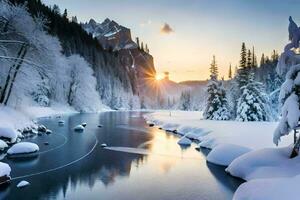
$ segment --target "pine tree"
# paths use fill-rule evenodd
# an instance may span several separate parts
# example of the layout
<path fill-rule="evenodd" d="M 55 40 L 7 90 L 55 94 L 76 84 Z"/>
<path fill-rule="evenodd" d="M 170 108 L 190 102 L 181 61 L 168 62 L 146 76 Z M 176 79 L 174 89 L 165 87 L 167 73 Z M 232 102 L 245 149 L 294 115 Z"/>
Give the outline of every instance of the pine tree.
<path fill-rule="evenodd" d="M 180 97 L 180 109 L 182 110 L 186 110 L 184 111 L 190 110 L 191 106 L 191 95 L 189 91 L 186 91 L 182 92 L 182 93 Z"/>
<path fill-rule="evenodd" d="M 240 64 L 237 74 L 237 81 L 240 89 L 246 85 L 247 85 L 248 81 L 249 69 L 247 65 L 247 52 L 246 48 L 245 43 L 242 43 L 241 53 Z"/>
<path fill-rule="evenodd" d="M 211 64 L 210 67 L 210 78 L 216 80 L 218 79 L 218 69 L 215 57 L 215 55 L 213 55 L 213 59 Z"/>
<path fill-rule="evenodd" d="M 208 95 L 205 109 L 204 110 L 203 116 L 205 119 L 214 120 L 229 120 L 230 118 L 230 113 L 228 109 L 228 104 L 225 90 L 219 81 L 217 80 L 218 76 L 218 68 L 216 63 L 215 56 L 213 56 L 213 59 L 210 68 L 210 80 L 207 87 L 207 91 Z"/>
<path fill-rule="evenodd" d="M 249 49 L 247 53 L 247 59 L 246 66 L 249 70 L 250 69 L 253 67 L 252 60 L 253 59 L 252 56 L 250 49 Z"/>
<path fill-rule="evenodd" d="M 254 70 L 258 67 L 257 64 L 257 59 L 255 53 L 254 47 L 253 45 L 252 52 L 252 67 Z"/>
<path fill-rule="evenodd" d="M 139 37 L 136 37 L 136 43 L 138 47 L 139 50 L 140 48 L 140 46 Z"/>
<path fill-rule="evenodd" d="M 260 62 L 260 66 L 261 66 L 265 64 L 265 57 L 263 52 Z"/>
<path fill-rule="evenodd" d="M 254 81 L 254 74 L 252 71 L 249 75 L 249 83 L 245 86 L 242 89 L 242 94 L 238 101 L 237 111 L 237 115 L 236 120 L 241 121 L 265 121 L 269 120 L 270 115 L 269 110 L 267 103 L 268 103 L 267 97 L 264 91 L 264 89 L 262 83 Z"/>
<path fill-rule="evenodd" d="M 144 51 L 144 45 L 142 41 L 141 44 L 141 50 Z"/>
<path fill-rule="evenodd" d="M 63 15 L 63 17 L 66 21 L 68 18 L 67 9 L 65 9 Z"/>
<path fill-rule="evenodd" d="M 230 79 L 232 79 L 232 70 L 231 63 L 230 63 L 228 77 Z"/>

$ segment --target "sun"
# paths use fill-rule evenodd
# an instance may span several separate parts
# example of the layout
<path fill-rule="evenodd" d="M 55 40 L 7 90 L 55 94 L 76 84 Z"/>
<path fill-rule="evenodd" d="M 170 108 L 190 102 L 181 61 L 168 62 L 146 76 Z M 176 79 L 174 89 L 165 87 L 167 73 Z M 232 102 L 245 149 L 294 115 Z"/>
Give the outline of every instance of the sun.
<path fill-rule="evenodd" d="M 156 74 L 155 79 L 156 80 L 158 81 L 162 79 L 164 77 L 160 74 Z"/>

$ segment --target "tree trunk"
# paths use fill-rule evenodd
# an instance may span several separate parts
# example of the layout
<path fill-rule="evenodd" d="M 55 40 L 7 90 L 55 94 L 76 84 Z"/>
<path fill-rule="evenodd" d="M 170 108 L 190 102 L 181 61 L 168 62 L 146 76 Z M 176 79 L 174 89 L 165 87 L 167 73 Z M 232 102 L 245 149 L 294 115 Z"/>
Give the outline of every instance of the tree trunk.
<path fill-rule="evenodd" d="M 294 145 L 292 152 L 290 156 L 290 158 L 293 158 L 299 155 L 300 140 L 300 137 L 298 137 L 296 143 Z"/>
<path fill-rule="evenodd" d="M 4 87 L 2 91 L 2 93 L 0 99 L 0 103 L 4 103 L 4 102 L 6 95 L 9 84 L 11 80 L 11 75 L 12 71 L 16 66 L 17 62 L 20 62 L 17 59 L 16 60 L 12 67 L 10 67 L 7 78 L 6 79 Z M 20 57 L 23 51 L 24 47 L 24 46 L 23 44 L 19 51 L 17 55 L 17 58 L 21 58 Z"/>
<path fill-rule="evenodd" d="M 23 45 L 23 50 L 21 54 L 21 56 L 18 62 L 17 63 L 13 76 L 11 82 L 10 86 L 8 90 L 8 92 L 4 101 L 4 105 L 7 105 L 9 98 L 11 94 L 14 83 L 17 75 L 21 66 L 22 66 L 23 60 L 26 55 L 27 51 L 27 45 Z"/>

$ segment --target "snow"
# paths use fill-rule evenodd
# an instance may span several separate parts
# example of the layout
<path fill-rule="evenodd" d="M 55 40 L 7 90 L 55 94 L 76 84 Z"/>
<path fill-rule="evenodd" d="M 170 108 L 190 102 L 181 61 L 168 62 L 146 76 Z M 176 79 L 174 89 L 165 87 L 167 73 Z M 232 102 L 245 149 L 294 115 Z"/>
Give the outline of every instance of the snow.
<path fill-rule="evenodd" d="M 184 136 L 184 137 L 181 138 L 177 143 L 180 145 L 187 146 L 191 145 L 192 141 L 188 138 Z"/>
<path fill-rule="evenodd" d="M 0 151 L 2 151 L 6 148 L 8 147 L 7 143 L 4 141 L 0 139 Z"/>
<path fill-rule="evenodd" d="M 9 165 L 5 163 L 1 162 L 0 163 L 0 177 L 6 176 L 10 176 L 11 169 Z"/>
<path fill-rule="evenodd" d="M 81 125 L 78 125 L 74 127 L 74 131 L 84 131 L 85 128 L 80 124 Z"/>
<path fill-rule="evenodd" d="M 191 139 L 197 138 L 201 141 L 200 146 L 212 149 L 218 144 L 233 144 L 245 147 L 254 150 L 269 147 L 274 147 L 272 140 L 273 134 L 278 123 L 274 122 L 249 122 L 229 121 L 225 121 L 203 120 L 202 112 L 196 111 L 171 111 L 171 117 L 168 111 L 159 111 L 143 115 L 149 124 L 153 123 L 157 126 L 165 130 L 176 129 L 178 134 L 184 135 L 188 138 L 192 135 Z M 290 145 L 293 141 L 292 134 L 283 138 L 279 146 L 285 146 Z"/>
<path fill-rule="evenodd" d="M 210 151 L 207 157 L 207 161 L 212 163 L 224 166 L 228 166 L 232 161 L 242 155 L 251 151 L 251 149 L 237 145 L 229 144 L 218 144 L 217 146 Z"/>
<path fill-rule="evenodd" d="M 23 180 L 21 181 L 17 184 L 18 189 L 19 188 L 25 187 L 29 185 L 30 185 L 30 183 L 24 180 Z"/>
<path fill-rule="evenodd" d="M 157 126 L 167 128 L 175 128 L 177 133 L 188 137 L 189 133 L 194 132 L 193 137 L 198 136 L 199 146 L 212 149 L 207 156 L 207 161 L 219 165 L 227 166 L 226 171 L 233 176 L 241 178 L 248 181 L 240 186 L 234 195 L 234 199 L 282 199 L 290 197 L 293 199 L 298 196 L 296 187 L 300 181 L 300 156 L 290 159 L 289 156 L 293 147 L 288 146 L 293 143 L 293 139 L 292 134 L 282 138 L 280 147 L 276 147 L 272 141 L 273 133 L 279 123 L 273 122 L 247 122 L 202 120 L 202 112 L 180 111 L 171 111 L 171 117 L 168 111 L 158 111 L 156 112 L 147 114 L 144 116 L 148 124 L 153 123 Z"/>
<path fill-rule="evenodd" d="M 298 193 L 298 188 L 300 180 L 300 176 L 295 176 L 297 177 L 289 178 L 280 178 L 264 179 L 260 179 L 252 180 L 241 185 L 237 190 L 234 195 L 233 200 L 242 200 L 246 199 L 257 200 L 263 200 L 270 199 L 274 200 L 291 199 L 298 199 L 299 194 Z"/>
<path fill-rule="evenodd" d="M 10 140 L 13 144 L 16 140 L 18 136 L 18 132 L 11 128 L 4 127 L 0 127 L 0 137 L 10 139 Z"/>
<path fill-rule="evenodd" d="M 33 153 L 39 151 L 39 148 L 37 144 L 29 142 L 22 142 L 15 144 L 10 148 L 8 149 L 7 154 L 10 155 L 16 154 Z"/>

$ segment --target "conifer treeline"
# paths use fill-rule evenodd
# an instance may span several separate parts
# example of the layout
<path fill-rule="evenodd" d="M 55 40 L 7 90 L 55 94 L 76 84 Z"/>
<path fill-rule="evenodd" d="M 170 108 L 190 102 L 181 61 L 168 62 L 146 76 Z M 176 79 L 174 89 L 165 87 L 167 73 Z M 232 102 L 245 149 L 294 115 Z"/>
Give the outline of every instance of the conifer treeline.
<path fill-rule="evenodd" d="M 229 80 L 216 84 L 219 80 L 215 78 L 217 74 L 212 68 L 216 62 L 214 56 L 210 70 L 211 76 L 207 89 L 208 98 L 207 99 L 206 109 L 204 111 L 204 118 L 207 119 L 219 120 L 234 119 L 240 121 L 265 121 L 275 119 L 278 115 L 278 102 L 279 88 L 282 84 L 282 80 L 277 74 L 275 69 L 278 61 L 278 53 L 274 50 L 270 58 L 262 54 L 260 62 L 260 66 L 258 66 L 257 59 L 253 46 L 252 49 L 247 49 L 245 43 L 242 43 L 239 65 L 235 72 L 234 76 L 232 72 L 232 67 L 230 63 L 228 75 Z M 223 110 L 223 115 L 219 113 L 217 107 L 227 108 Z M 228 107 L 227 97 L 230 99 L 231 105 Z M 220 95 L 220 90 L 224 91 L 224 96 Z M 223 85 L 226 85 L 226 90 L 223 90 Z M 230 116 L 228 116 L 228 109 L 230 110 Z M 224 117 L 219 117 L 224 115 L 229 117 L 228 118 Z M 220 98 L 225 99 L 221 102 Z"/>

